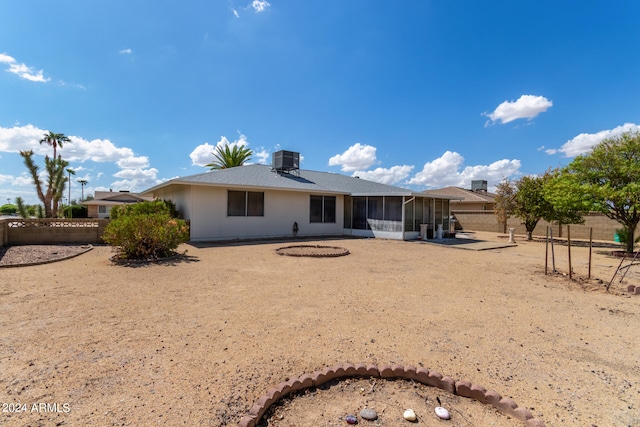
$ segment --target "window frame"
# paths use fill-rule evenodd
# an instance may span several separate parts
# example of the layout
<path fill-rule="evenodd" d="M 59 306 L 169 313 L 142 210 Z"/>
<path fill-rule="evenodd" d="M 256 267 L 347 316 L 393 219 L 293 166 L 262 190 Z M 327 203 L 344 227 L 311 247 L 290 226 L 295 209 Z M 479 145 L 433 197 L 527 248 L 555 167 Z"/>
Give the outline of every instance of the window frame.
<path fill-rule="evenodd" d="M 264 217 L 264 192 L 259 191 L 239 190 L 233 190 L 227 189 L 227 217 Z M 232 202 L 238 205 L 231 207 Z M 240 198 L 241 193 L 244 195 Z"/>
<path fill-rule="evenodd" d="M 335 224 L 337 221 L 336 215 L 337 215 L 337 196 L 319 195 L 315 195 L 311 194 L 309 200 L 309 222 L 313 224 Z M 318 207 L 318 201 L 320 204 Z"/>

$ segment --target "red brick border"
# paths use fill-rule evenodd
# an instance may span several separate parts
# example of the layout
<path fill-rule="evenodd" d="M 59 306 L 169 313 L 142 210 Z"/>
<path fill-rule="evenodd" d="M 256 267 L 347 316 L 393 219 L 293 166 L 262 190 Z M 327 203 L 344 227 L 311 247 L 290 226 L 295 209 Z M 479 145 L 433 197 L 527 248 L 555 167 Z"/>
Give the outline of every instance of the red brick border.
<path fill-rule="evenodd" d="M 334 246 L 312 245 L 293 245 L 277 248 L 275 251 L 276 254 L 284 256 L 303 257 L 328 258 L 338 257 L 345 256 L 350 254 L 349 250 L 345 248 Z M 299 249 L 302 248 L 310 251 L 303 253 L 288 252 L 287 249 Z M 332 250 L 332 252 L 318 253 L 314 252 L 313 249 L 327 249 Z"/>
<path fill-rule="evenodd" d="M 330 367 L 286 381 L 271 389 L 263 396 L 256 401 L 247 415 L 241 418 L 238 427 L 255 427 L 270 406 L 290 393 L 322 385 L 333 380 L 354 377 L 369 377 L 387 379 L 400 379 L 413 380 L 422 384 L 435 387 L 459 396 L 473 399 L 481 403 L 490 405 L 504 414 L 522 421 L 526 427 L 544 427 L 544 422 L 536 418 L 527 408 L 519 406 L 512 398 L 503 397 L 495 391 L 487 390 L 483 387 L 464 380 L 457 381 L 438 372 L 412 366 L 386 365 L 381 366 L 346 363 Z"/>

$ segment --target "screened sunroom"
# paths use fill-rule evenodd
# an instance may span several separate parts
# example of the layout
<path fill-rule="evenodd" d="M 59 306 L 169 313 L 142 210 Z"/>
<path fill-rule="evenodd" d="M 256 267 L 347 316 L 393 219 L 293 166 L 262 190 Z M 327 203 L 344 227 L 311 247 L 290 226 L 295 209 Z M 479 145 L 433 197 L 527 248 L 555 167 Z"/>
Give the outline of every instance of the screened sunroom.
<path fill-rule="evenodd" d="M 445 198 L 429 197 L 409 195 L 397 196 L 348 196 L 344 197 L 344 222 L 345 234 L 367 237 L 375 237 L 408 240 L 417 239 L 421 237 L 431 239 L 437 237 L 439 227 L 446 233 L 450 228 L 450 219 L 449 200 Z M 426 232 L 426 236 L 421 235 Z"/>

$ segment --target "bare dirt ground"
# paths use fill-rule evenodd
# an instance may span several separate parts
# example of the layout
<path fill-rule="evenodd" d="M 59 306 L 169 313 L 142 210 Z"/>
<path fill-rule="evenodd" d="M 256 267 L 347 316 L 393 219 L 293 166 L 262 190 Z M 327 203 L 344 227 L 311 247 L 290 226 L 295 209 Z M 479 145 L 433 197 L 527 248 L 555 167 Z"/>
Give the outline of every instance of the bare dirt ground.
<path fill-rule="evenodd" d="M 609 294 L 603 290 L 621 261 L 604 248 L 593 249 L 592 278 L 587 281 L 588 248 L 572 249 L 574 281 L 562 274 L 544 276 L 545 244 L 519 240 L 516 247 L 479 251 L 423 243 L 376 240 L 337 239 L 315 243 L 349 249 L 350 255 L 336 258 L 282 257 L 274 250 L 293 243 L 268 242 L 232 245 L 183 245 L 186 256 L 155 264 L 114 265 L 110 246 L 98 246 L 77 257 L 53 263 L 0 270 L 0 426 L 145 426 L 150 425 L 233 426 L 268 389 L 288 379 L 345 362 L 423 366 L 457 379 L 465 379 L 514 399 L 549 426 L 640 426 L 640 342 L 638 338 L 640 295 L 627 294 L 627 284 L 640 285 L 640 266 L 631 267 L 623 283 L 614 282 Z M 367 406 L 379 412 L 378 422 L 359 421 L 361 425 L 393 426 L 410 425 L 400 417 L 408 406 L 418 413 L 418 425 L 485 426 L 522 425 L 483 404 L 410 382 L 355 379 L 302 393 L 273 408 L 265 425 L 289 427 L 346 425 L 343 417 Z M 438 421 L 432 413 L 438 399 L 451 411 L 451 421 Z M 567 247 L 555 246 L 556 267 L 567 273 Z M 492 233 L 478 233 L 478 238 L 498 240 Z M 1 259 L 10 260 L 9 250 Z"/>

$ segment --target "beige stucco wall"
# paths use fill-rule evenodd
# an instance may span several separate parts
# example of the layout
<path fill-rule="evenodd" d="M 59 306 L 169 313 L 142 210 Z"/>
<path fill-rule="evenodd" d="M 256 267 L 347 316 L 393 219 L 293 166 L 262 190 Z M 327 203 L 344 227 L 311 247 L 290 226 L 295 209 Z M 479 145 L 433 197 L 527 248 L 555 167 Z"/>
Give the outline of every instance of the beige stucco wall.
<path fill-rule="evenodd" d="M 613 241 L 616 230 L 623 227 L 617 222 L 612 220 L 601 214 L 592 214 L 585 216 L 585 223 L 580 225 L 570 225 L 571 238 L 578 239 L 589 239 L 589 231 L 591 227 L 593 231 L 593 240 Z M 503 233 L 503 225 L 498 222 L 494 212 L 476 212 L 454 211 L 452 210 L 462 229 L 473 231 L 490 231 L 499 233 Z M 507 228 L 516 228 L 515 233 L 519 235 L 524 235 L 527 231 L 518 218 L 509 218 Z M 548 226 L 552 225 L 542 219 L 537 225 L 533 234 L 537 236 L 546 236 L 546 231 Z M 567 237 L 567 225 L 560 227 L 553 224 L 553 231 L 554 237 Z"/>
<path fill-rule="evenodd" d="M 298 223 L 298 236 L 339 235 L 343 233 L 343 196 L 336 195 L 336 223 L 310 223 L 310 194 L 305 192 L 264 190 L 264 217 L 227 217 L 227 188 L 194 185 L 189 187 L 185 186 L 170 186 L 153 193 L 157 198 L 173 200 L 182 216 L 190 221 L 191 239 L 195 241 L 218 240 L 242 238 L 262 238 L 292 236 L 294 222 Z M 253 189 L 233 188 L 238 190 L 261 191 Z"/>

